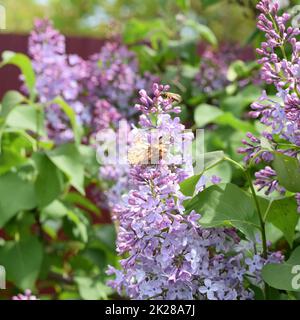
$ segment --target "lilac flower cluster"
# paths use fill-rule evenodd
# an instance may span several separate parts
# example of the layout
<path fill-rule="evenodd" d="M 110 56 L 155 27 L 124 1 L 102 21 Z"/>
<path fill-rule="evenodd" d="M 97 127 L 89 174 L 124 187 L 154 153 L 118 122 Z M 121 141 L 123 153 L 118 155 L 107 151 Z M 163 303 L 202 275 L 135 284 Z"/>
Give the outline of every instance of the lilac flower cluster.
<path fill-rule="evenodd" d="M 238 153 L 245 154 L 244 160 L 247 164 L 248 163 L 253 159 L 256 164 L 260 163 L 262 161 L 269 162 L 273 160 L 273 154 L 267 151 L 262 151 L 261 144 L 261 139 L 255 137 L 252 133 L 248 132 L 246 136 L 249 139 L 243 139 L 242 142 L 243 143 L 245 147 L 241 147 L 238 149 Z M 262 135 L 269 138 L 269 136 L 266 132 Z"/>
<path fill-rule="evenodd" d="M 194 136 L 190 133 L 183 132 L 184 127 L 180 122 L 178 117 L 172 118 L 169 113 L 178 113 L 181 108 L 173 105 L 173 101 L 165 94 L 169 87 L 155 84 L 150 96 L 145 90 L 140 90 L 140 104 L 136 105 L 137 109 L 143 112 L 140 118 L 139 124 L 143 130 L 136 133 L 139 143 L 132 146 L 134 154 L 139 155 L 144 152 L 137 161 L 133 156 L 129 175 L 130 183 L 130 190 L 114 208 L 119 226 L 117 245 L 117 250 L 119 254 L 126 257 L 120 261 L 122 271 L 109 266 L 107 273 L 117 277 L 108 284 L 117 290 L 120 294 L 124 294 L 133 299 L 205 299 L 216 300 L 253 299 L 253 293 L 246 285 L 249 273 L 255 284 L 262 285 L 259 271 L 266 262 L 260 255 L 254 256 L 248 255 L 246 260 L 246 251 L 234 229 L 213 228 L 207 229 L 200 227 L 197 222 L 201 215 L 193 211 L 185 215 L 183 202 L 186 198 L 180 191 L 179 183 L 189 176 L 190 172 L 184 169 L 190 167 L 188 162 L 185 167 L 180 164 L 170 155 L 174 140 L 156 164 L 139 163 L 149 156 L 142 144 L 151 140 L 152 129 L 157 129 L 157 136 L 162 137 L 171 132 L 177 135 L 184 135 L 184 140 L 191 142 Z M 281 254 L 277 258 L 272 255 L 273 260 L 281 261 Z M 174 163 L 166 161 L 170 159 L 174 159 Z"/>
<path fill-rule="evenodd" d="M 29 51 L 37 78 L 36 89 L 40 102 L 46 105 L 47 124 L 49 137 L 59 143 L 65 142 L 73 139 L 73 134 L 69 120 L 58 104 L 51 103 L 53 99 L 60 96 L 72 107 L 76 114 L 78 123 L 86 128 L 89 135 L 94 136 L 99 130 L 114 126 L 124 116 L 129 119 L 133 113 L 133 108 L 128 107 L 135 103 L 135 92 L 153 82 L 158 78 L 146 72 L 142 78 L 138 73 L 138 64 L 134 53 L 129 51 L 126 47 L 114 42 L 109 42 L 104 45 L 100 52 L 85 60 L 74 54 L 70 55 L 66 53 L 65 37 L 54 29 L 50 21 L 46 20 L 37 20 L 29 40 Z"/>
<path fill-rule="evenodd" d="M 12 300 L 38 300 L 36 296 L 32 295 L 32 294 L 31 290 L 27 289 L 24 293 L 25 294 L 19 294 L 16 296 L 12 297 Z"/>
<path fill-rule="evenodd" d="M 48 131 L 49 137 L 59 143 L 73 139 L 73 134 L 68 119 L 57 104 L 50 103 L 56 96 L 60 96 L 68 102 L 75 111 L 79 122 L 83 122 L 85 109 L 83 104 L 78 99 L 82 88 L 80 82 L 87 77 L 85 63 L 78 55 L 66 55 L 65 37 L 56 30 L 52 28 L 52 24 L 47 20 L 36 20 L 34 29 L 29 39 L 29 53 L 32 59 L 33 66 L 36 74 L 36 89 L 38 93 L 40 102 L 47 105 L 46 112 Z"/>
<path fill-rule="evenodd" d="M 198 89 L 199 89 L 204 93 L 209 94 L 215 91 L 225 90 L 224 89 L 230 82 L 227 77 L 228 69 L 231 63 L 237 60 L 247 61 L 253 58 L 253 53 L 251 48 L 247 47 L 242 49 L 237 46 L 233 44 L 221 44 L 218 50 L 214 49 L 210 45 L 200 49 L 201 60 L 200 69 L 195 78 L 195 83 Z M 240 83 L 241 87 L 247 83 L 247 79 L 246 81 Z"/>
<path fill-rule="evenodd" d="M 272 3 L 266 0 L 262 0 L 256 7 L 262 12 L 259 16 L 257 25 L 260 30 L 266 33 L 266 40 L 257 51 L 262 57 L 259 61 L 262 65 L 261 74 L 262 78 L 266 83 L 274 85 L 277 91 L 277 96 L 281 102 L 276 102 L 268 98 L 265 93 L 260 100 L 252 105 L 253 110 L 252 116 L 256 117 L 260 117 L 261 122 L 272 128 L 272 134 L 278 134 L 283 138 L 288 141 L 299 146 L 300 144 L 300 113 L 299 109 L 300 99 L 300 42 L 296 39 L 300 34 L 299 28 L 292 27 L 288 27 L 290 16 L 286 13 L 280 16 L 278 15 L 279 3 Z M 286 49 L 290 45 L 292 52 L 289 56 Z"/>
<path fill-rule="evenodd" d="M 255 173 L 256 180 L 254 184 L 258 186 L 258 191 L 262 190 L 262 189 L 266 188 L 265 194 L 268 195 L 274 191 L 276 190 L 280 193 L 283 194 L 285 193 L 285 189 L 283 187 L 279 186 L 279 184 L 277 180 L 277 175 L 276 171 L 271 168 L 270 166 L 266 166 L 265 168 Z"/>
<path fill-rule="evenodd" d="M 134 110 L 130 108 L 134 103 L 133 98 L 135 92 L 150 84 L 157 80 L 157 78 L 149 73 L 145 73 L 143 77 L 139 76 L 138 62 L 134 53 L 130 51 L 125 47 L 115 42 L 108 42 L 103 47 L 100 53 L 93 55 L 88 63 L 88 71 L 90 78 L 87 84 L 87 89 L 90 94 L 96 97 L 101 97 L 110 101 L 113 105 L 117 106 L 124 116 L 128 118 L 133 114 Z"/>
<path fill-rule="evenodd" d="M 253 110 L 249 114 L 254 118 L 259 118 L 261 122 L 269 128 L 263 134 L 274 149 L 294 157 L 298 153 L 293 149 L 293 145 L 300 146 L 300 76 L 300 43 L 297 38 L 300 34 L 299 28 L 288 26 L 290 17 L 286 12 L 279 16 L 279 4 L 275 1 L 261 0 L 256 8 L 262 12 L 259 16 L 257 25 L 259 29 L 265 33 L 266 40 L 257 51 L 261 57 L 258 62 L 262 64 L 261 73 L 262 79 L 268 84 L 274 86 L 277 92 L 276 98 L 269 98 L 264 90 L 260 99 L 251 106 Z M 268 162 L 272 161 L 272 157 L 271 153 L 262 151 L 261 140 L 249 134 L 250 143 L 244 139 L 243 143 L 246 147 L 239 150 L 240 153 L 246 153 L 245 161 L 249 162 L 252 158 L 256 164 L 262 160 Z M 283 194 L 284 189 L 278 185 L 276 178 L 276 172 L 268 166 L 256 174 L 256 184 L 260 190 L 266 188 L 266 195 L 276 190 Z M 282 151 L 277 143 L 278 139 L 283 139 L 290 144 L 290 148 Z M 287 48 L 291 48 L 291 54 L 288 54 Z"/>

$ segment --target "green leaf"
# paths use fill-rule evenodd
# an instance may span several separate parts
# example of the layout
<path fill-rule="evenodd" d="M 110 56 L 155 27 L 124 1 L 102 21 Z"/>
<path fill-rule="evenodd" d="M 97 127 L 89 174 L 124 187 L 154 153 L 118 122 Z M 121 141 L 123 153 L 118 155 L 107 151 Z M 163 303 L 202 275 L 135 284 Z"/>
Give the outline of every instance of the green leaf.
<path fill-rule="evenodd" d="M 65 216 L 67 216 L 69 210 L 62 202 L 58 200 L 54 200 L 53 202 L 44 208 L 42 209 L 41 216 L 42 220 L 44 220 L 48 218 L 56 219 L 61 218 Z"/>
<path fill-rule="evenodd" d="M 150 39 L 155 50 L 156 44 L 152 42 L 156 42 L 160 40 L 164 42 L 167 41 L 167 32 L 166 27 L 163 20 L 159 19 L 153 19 L 149 21 L 134 19 L 130 19 L 128 23 L 126 23 L 124 32 L 123 33 L 123 41 L 127 44 L 135 44 L 141 40 Z"/>
<path fill-rule="evenodd" d="M 247 66 L 245 62 L 240 60 L 236 60 L 238 61 L 235 61 L 229 66 L 227 74 L 227 77 L 229 81 L 234 81 L 240 78 L 242 78 L 246 76 L 248 72 L 248 70 Z"/>
<path fill-rule="evenodd" d="M 34 189 L 34 185 L 27 181 L 23 180 L 15 173 L 10 172 L 4 175 L 0 176 L 0 229 L 16 214 L 21 210 L 28 210 L 33 209 L 36 205 L 36 199 Z"/>
<path fill-rule="evenodd" d="M 211 44 L 211 45 L 216 46 L 218 43 L 218 41 L 215 35 L 210 28 L 205 25 L 201 24 L 196 21 L 191 19 L 187 19 L 185 22 L 185 24 L 186 26 L 191 28 L 195 31 L 197 32 L 198 36 L 200 36 L 200 38 L 205 40 Z"/>
<path fill-rule="evenodd" d="M 79 151 L 83 160 L 84 167 L 85 167 L 87 172 L 89 172 L 91 176 L 97 176 L 99 169 L 99 163 L 97 162 L 96 149 L 90 145 L 82 145 L 78 146 L 78 148 Z"/>
<path fill-rule="evenodd" d="M 73 108 L 62 99 L 63 98 L 58 97 L 52 101 L 54 102 L 52 103 L 58 104 L 69 119 L 72 127 L 76 143 L 79 144 L 80 142 L 82 132 L 82 128 L 79 127 L 76 118 L 76 114 Z"/>
<path fill-rule="evenodd" d="M 8 64 L 12 64 L 20 68 L 24 77 L 24 80 L 27 87 L 32 97 L 34 93 L 35 83 L 35 75 L 31 61 L 27 56 L 21 53 L 17 53 L 9 51 L 5 51 L 4 53 L 3 51 L 2 57 L 3 61 L 1 62 L 0 67 L 4 66 Z"/>
<path fill-rule="evenodd" d="M 85 300 L 92 300 L 107 299 L 108 295 L 112 292 L 112 290 L 101 282 L 92 279 L 87 277 L 75 277 L 75 282 L 77 283 L 80 295 Z"/>
<path fill-rule="evenodd" d="M 81 194 L 73 192 L 69 192 L 64 198 L 65 201 L 77 205 L 79 205 L 84 208 L 90 210 L 90 211 L 100 215 L 101 213 L 100 209 L 93 203 L 88 199 L 82 196 Z"/>
<path fill-rule="evenodd" d="M 300 292 L 300 247 L 297 247 L 293 252 L 287 262 L 280 264 L 268 264 L 263 268 L 262 272 L 262 276 L 265 282 L 274 288 L 282 290 L 293 291 Z"/>
<path fill-rule="evenodd" d="M 63 178 L 61 173 L 45 154 L 40 153 L 36 153 L 32 155 L 39 173 L 35 182 L 35 190 L 37 198 L 37 203 L 40 208 L 44 207 L 51 203 L 55 199 L 59 196 L 63 189 Z"/>
<path fill-rule="evenodd" d="M 203 165 L 203 170 L 201 173 L 188 178 L 182 182 L 180 184 L 180 189 L 182 193 L 186 196 L 193 196 L 194 194 L 195 188 L 197 184 L 203 173 L 216 165 L 221 162 L 224 158 L 224 152 L 222 151 L 216 151 L 212 152 L 209 152 L 202 155 L 199 155 L 203 157 L 203 161 L 204 167 Z"/>
<path fill-rule="evenodd" d="M 208 124 L 212 122 L 217 118 L 224 113 L 223 111 L 216 107 L 211 105 L 205 104 L 201 104 L 196 107 L 194 114 L 194 118 L 196 125 L 200 128 L 201 128 Z"/>
<path fill-rule="evenodd" d="M 6 119 L 8 115 L 12 110 L 15 107 L 24 101 L 25 97 L 18 92 L 16 91 L 8 91 L 4 96 L 2 102 L 2 106 L 0 114 L 0 117 Z"/>
<path fill-rule="evenodd" d="M 88 221 L 82 211 L 77 208 L 73 208 L 73 210 L 68 210 L 67 215 L 68 219 L 75 225 L 73 228 L 73 233 L 76 237 L 80 237 L 82 241 L 86 243 L 88 240 L 88 232 L 87 227 L 89 222 Z"/>
<path fill-rule="evenodd" d="M 23 106 L 18 106 L 13 109 L 10 113 L 7 118 L 7 125 L 11 127 L 20 129 L 29 130 L 35 132 L 39 131 L 39 134 L 44 135 L 45 135 L 45 124 L 44 115 L 42 112 L 38 112 L 36 108 L 34 106 L 28 105 L 21 105 Z"/>
<path fill-rule="evenodd" d="M 297 212 L 297 205 L 296 201 L 294 197 L 290 197 L 288 198 L 274 200 L 270 203 L 265 220 L 271 223 L 280 230 L 281 230 L 288 242 L 291 248 L 293 246 L 293 242 L 295 233 L 295 229 L 299 219 L 299 215 Z"/>
<path fill-rule="evenodd" d="M 206 7 L 216 4 L 220 2 L 220 0 L 202 0 L 203 6 Z"/>
<path fill-rule="evenodd" d="M 3 265 L 5 267 L 7 274 L 7 280 L 11 281 L 18 287 L 23 290 L 28 289 L 34 289 L 35 282 L 39 274 L 42 262 L 43 256 L 43 251 L 42 246 L 36 237 L 31 237 L 18 242 L 10 241 L 6 242 L 4 246 L 0 248 L 0 265 Z"/>
<path fill-rule="evenodd" d="M 188 178 L 182 182 L 180 184 L 180 189 L 182 193 L 186 196 L 193 196 L 195 191 L 196 186 L 201 176 L 202 175 L 195 175 L 193 176 Z"/>
<path fill-rule="evenodd" d="M 251 85 L 249 85 L 238 93 L 237 95 L 225 97 L 221 102 L 221 109 L 225 111 L 232 112 L 236 117 L 240 117 L 245 109 L 247 107 L 254 101 L 258 99 L 261 95 L 261 88 Z"/>
<path fill-rule="evenodd" d="M 186 204 L 186 211 L 189 212 L 193 210 L 202 215 L 202 217 L 199 222 L 202 225 L 206 227 L 227 226 L 232 226 L 238 229 L 251 239 L 254 239 L 260 227 L 257 215 L 255 209 L 252 197 L 248 194 L 233 184 L 218 184 L 207 188 L 198 194 Z"/>
<path fill-rule="evenodd" d="M 186 9 L 190 8 L 191 2 L 190 4 L 190 0 L 176 0 L 176 3 L 178 7 L 182 10 L 188 10 Z"/>
<path fill-rule="evenodd" d="M 53 150 L 46 153 L 51 160 L 60 170 L 64 172 L 69 179 L 72 186 L 77 189 L 80 193 L 84 194 L 84 169 L 83 160 L 79 151 L 77 147 L 73 144 L 64 144 Z"/>
<path fill-rule="evenodd" d="M 278 180 L 281 186 L 285 187 L 288 190 L 292 192 L 300 192 L 300 169 L 299 160 L 295 158 L 276 152 L 274 156 L 273 166 L 277 174 Z"/>
<path fill-rule="evenodd" d="M 10 150 L 9 148 L 4 148 L 0 155 L 0 175 L 1 175 L 11 170 L 12 168 L 17 167 L 27 161 L 27 159 L 14 150 Z M 1 176 L 0 178 L 1 180 Z"/>
<path fill-rule="evenodd" d="M 230 112 L 225 112 L 225 113 L 221 115 L 214 120 L 214 123 L 216 123 L 220 125 L 224 125 L 229 126 L 236 130 L 244 132 L 256 132 L 255 127 L 251 124 L 249 122 L 243 121 L 237 118 Z"/>
<path fill-rule="evenodd" d="M 230 183 L 232 175 L 232 166 L 227 162 L 222 162 L 212 168 L 207 170 L 205 173 L 206 182 L 205 183 L 206 187 L 207 187 L 214 184 L 211 181 L 212 176 L 216 176 L 220 178 L 221 179 L 221 183 Z"/>

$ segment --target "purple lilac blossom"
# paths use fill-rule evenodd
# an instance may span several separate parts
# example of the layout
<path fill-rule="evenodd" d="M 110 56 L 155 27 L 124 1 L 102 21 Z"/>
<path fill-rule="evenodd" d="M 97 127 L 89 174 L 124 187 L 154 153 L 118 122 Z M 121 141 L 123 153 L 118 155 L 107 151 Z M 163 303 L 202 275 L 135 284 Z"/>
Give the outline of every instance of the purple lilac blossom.
<path fill-rule="evenodd" d="M 27 289 L 28 290 L 25 290 L 24 294 L 18 294 L 17 296 L 13 296 L 12 299 L 13 300 L 38 300 L 36 296 L 32 295 L 32 294 L 31 290 Z"/>
<path fill-rule="evenodd" d="M 282 187 L 280 187 L 278 182 L 277 177 L 276 171 L 271 168 L 270 166 L 266 166 L 265 168 L 255 173 L 255 175 L 256 179 L 254 184 L 258 187 L 258 191 L 262 190 L 262 189 L 266 188 L 265 193 L 267 196 L 275 190 L 282 194 L 284 194 L 286 190 Z"/>
<path fill-rule="evenodd" d="M 202 228 L 198 223 L 200 215 L 193 211 L 188 214 L 184 212 L 183 202 L 186 198 L 180 191 L 179 183 L 190 176 L 190 172 L 183 173 L 183 168 L 178 163 L 172 164 L 166 161 L 168 155 L 155 164 L 131 164 L 129 174 L 130 184 L 130 190 L 114 208 L 119 227 L 117 243 L 117 250 L 120 255 L 125 257 L 120 262 L 122 270 L 118 270 L 110 266 L 107 273 L 116 276 L 114 280 L 109 280 L 109 285 L 116 290 L 132 299 L 201 299 L 220 300 L 243 299 L 253 299 L 253 292 L 244 286 L 248 273 L 253 276 L 256 284 L 262 285 L 260 274 L 256 275 L 266 261 L 261 256 L 253 257 L 249 256 L 246 264 L 244 248 L 238 250 L 239 238 L 234 229 L 213 228 L 209 229 Z M 158 129 L 158 135 L 163 135 L 171 130 L 176 131 L 177 135 L 184 134 L 184 127 L 180 122 L 178 117 L 171 118 L 170 113 L 180 113 L 180 108 L 172 103 L 164 94 L 170 87 L 154 84 L 151 96 L 144 90 L 140 90 L 140 104 L 135 106 L 138 110 L 143 112 L 139 121 L 143 135 L 150 134 L 150 129 Z M 193 136 L 189 135 L 184 138 L 192 141 Z"/>
<path fill-rule="evenodd" d="M 276 98 L 268 97 L 267 93 L 263 91 L 261 98 L 252 104 L 252 110 L 249 115 L 254 118 L 259 118 L 261 122 L 268 128 L 264 133 L 264 137 L 268 139 L 274 149 L 291 156 L 296 156 L 298 152 L 293 147 L 293 145 L 300 146 L 300 79 L 299 75 L 300 65 L 300 44 L 299 40 L 300 30 L 296 27 L 289 26 L 290 18 L 289 14 L 285 13 L 279 16 L 279 5 L 278 1 L 273 1 L 263 0 L 258 3 L 257 8 L 261 13 L 258 18 L 257 27 L 265 33 L 266 41 L 262 42 L 261 47 L 256 51 L 261 57 L 258 62 L 262 65 L 261 72 L 261 78 L 268 84 L 274 86 L 277 92 Z M 256 174 L 257 179 L 255 183 L 260 189 L 266 188 L 266 195 L 275 190 L 277 190 L 282 193 L 284 189 L 279 186 L 276 180 L 276 172 L 268 166 Z M 262 160 L 272 160 L 271 156 L 267 159 L 263 159 L 263 154 L 256 158 L 257 152 L 261 150 L 260 140 L 252 136 L 250 137 L 251 143 L 243 140 L 243 144 L 247 146 L 239 150 L 240 153 L 246 153 L 245 161 L 248 162 L 253 159 L 256 164 Z M 275 141 L 278 137 L 284 140 L 291 145 L 291 149 L 281 150 Z M 291 47 L 291 53 L 285 49 Z"/>
<path fill-rule="evenodd" d="M 146 71 L 143 76 L 139 75 L 138 64 L 135 54 L 122 45 L 116 42 L 107 42 L 101 49 L 99 53 L 92 56 L 86 61 L 74 54 L 70 55 L 66 53 L 65 37 L 55 30 L 51 22 L 47 20 L 37 20 L 29 39 L 29 50 L 37 80 L 36 89 L 40 102 L 46 105 L 46 112 L 48 136 L 57 143 L 61 143 L 73 140 L 74 137 L 69 120 L 59 106 L 50 102 L 59 95 L 74 109 L 78 123 L 87 129 L 88 135 L 85 140 L 95 136 L 97 132 L 112 125 L 116 126 L 117 121 L 124 116 L 128 119 L 134 114 L 134 108 L 129 107 L 135 104 L 135 92 L 144 87 L 148 88 L 153 81 L 157 81 L 157 77 Z"/>
<path fill-rule="evenodd" d="M 273 3 L 267 0 L 263 0 L 256 6 L 261 12 L 258 18 L 257 27 L 264 32 L 266 36 L 266 41 L 261 44 L 261 48 L 257 49 L 257 52 L 261 57 L 258 62 L 262 64 L 261 73 L 262 79 L 268 84 L 272 84 L 276 89 L 279 102 L 274 101 L 268 97 L 264 91 L 261 99 L 252 105 L 253 111 L 251 116 L 260 117 L 260 121 L 271 128 L 273 134 L 280 134 L 281 137 L 290 142 L 299 146 L 300 144 L 300 112 L 299 107 L 300 99 L 300 76 L 299 78 L 300 62 L 299 56 L 300 50 L 300 43 L 297 38 L 300 34 L 299 28 L 295 28 L 287 25 L 290 19 L 290 15 L 284 12 L 281 16 L 278 14 L 279 6 L 278 2 Z M 291 46 L 293 52 L 289 55 L 286 50 L 287 46 Z"/>
<path fill-rule="evenodd" d="M 82 88 L 80 82 L 87 77 L 85 63 L 78 55 L 66 55 L 65 37 L 52 27 L 52 23 L 47 20 L 36 20 L 34 28 L 29 39 L 29 53 L 32 59 L 33 67 L 36 74 L 36 90 L 38 93 L 40 102 L 46 105 L 46 113 L 48 133 L 49 137 L 59 143 L 69 141 L 74 138 L 69 121 L 67 117 L 57 104 L 50 103 L 58 96 L 61 96 L 65 101 L 71 105 L 75 112 L 79 123 L 82 124 L 85 110 L 84 106 L 78 99 Z"/>

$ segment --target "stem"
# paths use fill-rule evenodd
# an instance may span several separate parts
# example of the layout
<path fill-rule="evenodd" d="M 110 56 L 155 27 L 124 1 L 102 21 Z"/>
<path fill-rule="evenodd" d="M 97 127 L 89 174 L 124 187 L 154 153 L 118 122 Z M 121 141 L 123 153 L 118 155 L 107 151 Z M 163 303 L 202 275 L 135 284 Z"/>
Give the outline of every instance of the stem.
<path fill-rule="evenodd" d="M 269 18 L 270 18 L 277 33 L 280 35 L 280 31 L 277 23 L 273 16 L 270 14 L 269 13 Z M 285 59 L 288 60 L 287 57 L 284 45 L 280 45 L 279 47 Z"/>
<path fill-rule="evenodd" d="M 261 229 L 262 240 L 263 252 L 263 256 L 266 260 L 267 258 L 267 245 L 265 228 L 265 224 L 258 200 L 254 187 L 252 181 L 250 174 L 248 170 L 245 170 L 245 174 L 247 178 L 250 188 L 252 195 L 254 199 L 255 205 L 258 213 Z"/>
<path fill-rule="evenodd" d="M 252 181 L 251 176 L 248 170 L 241 165 L 235 161 L 229 158 L 225 157 L 225 160 L 233 164 L 241 169 L 244 173 L 246 177 L 249 184 L 252 195 L 254 200 L 258 215 L 260 223 L 260 227 L 262 240 L 263 252 L 263 257 L 266 261 L 267 257 L 267 243 L 265 226 L 265 222 L 259 203 L 254 187 Z M 265 299 L 268 300 L 269 294 L 269 287 L 267 283 L 265 283 L 264 292 Z"/>
<path fill-rule="evenodd" d="M 41 130 L 40 123 L 40 117 L 41 113 L 40 106 L 38 105 L 36 105 L 36 113 L 37 115 L 36 124 L 37 144 L 37 150 L 40 150 L 40 128 Z"/>

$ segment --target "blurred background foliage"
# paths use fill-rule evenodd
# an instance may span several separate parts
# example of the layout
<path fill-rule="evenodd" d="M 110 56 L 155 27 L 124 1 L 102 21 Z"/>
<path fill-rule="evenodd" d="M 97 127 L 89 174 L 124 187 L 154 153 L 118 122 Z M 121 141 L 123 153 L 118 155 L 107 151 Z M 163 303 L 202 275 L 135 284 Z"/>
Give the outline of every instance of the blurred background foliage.
<path fill-rule="evenodd" d="M 76 35 L 84 35 L 106 37 L 111 37 L 112 34 L 118 34 L 123 31 L 125 24 L 133 19 L 146 21 L 150 22 L 157 18 L 161 18 L 171 32 L 174 22 L 174 16 L 183 12 L 188 15 L 193 16 L 197 16 L 203 24 L 207 24 L 214 32 L 219 39 L 234 41 L 245 41 L 245 34 L 250 36 L 255 26 L 255 0 L 170 0 L 147 0 L 143 1 L 137 0 L 66 0 L 62 1 L 56 0 L 25 0 L 19 1 L 1 0 L 0 3 L 6 7 L 7 11 L 7 32 L 27 33 L 33 28 L 33 22 L 35 17 L 48 17 L 54 21 L 54 25 L 65 34 Z"/>

